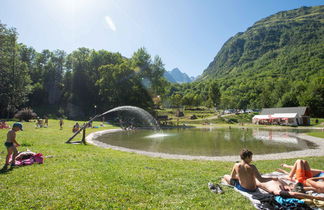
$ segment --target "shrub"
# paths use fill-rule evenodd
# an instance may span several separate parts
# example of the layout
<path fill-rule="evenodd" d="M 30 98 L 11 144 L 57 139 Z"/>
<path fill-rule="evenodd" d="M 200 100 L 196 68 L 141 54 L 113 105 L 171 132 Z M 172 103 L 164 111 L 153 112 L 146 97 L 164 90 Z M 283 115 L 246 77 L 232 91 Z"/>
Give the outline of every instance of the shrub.
<path fill-rule="evenodd" d="M 234 123 L 238 123 L 238 120 L 234 118 L 224 118 L 227 123 L 233 124 Z"/>
<path fill-rule="evenodd" d="M 23 108 L 23 109 L 17 112 L 14 117 L 19 119 L 19 121 L 25 120 L 23 121 L 29 122 L 29 120 L 30 120 L 37 117 L 37 114 L 33 112 L 34 111 L 30 108 Z"/>

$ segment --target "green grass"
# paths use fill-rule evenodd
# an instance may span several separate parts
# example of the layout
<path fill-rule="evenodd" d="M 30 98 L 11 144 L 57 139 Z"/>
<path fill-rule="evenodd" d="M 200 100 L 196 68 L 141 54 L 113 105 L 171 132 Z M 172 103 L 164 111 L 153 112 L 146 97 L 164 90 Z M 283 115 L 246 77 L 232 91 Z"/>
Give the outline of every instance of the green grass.
<path fill-rule="evenodd" d="M 320 132 L 315 132 L 307 133 L 307 135 L 314 136 L 315 137 L 324 138 L 324 130 Z"/>
<path fill-rule="evenodd" d="M 224 188 L 225 194 L 219 195 L 211 193 L 207 187 L 208 181 L 219 182 L 222 175 L 230 173 L 233 162 L 203 161 L 173 160 L 147 157 L 141 155 L 100 148 L 90 145 L 73 145 L 64 143 L 72 134 L 71 130 L 74 122 L 65 120 L 64 129 L 59 131 L 58 120 L 49 120 L 49 128 L 36 129 L 33 123 L 24 123 L 24 131 L 17 133 L 17 141 L 23 145 L 18 150 L 23 151 L 29 149 L 35 152 L 40 152 L 47 156 L 54 156 L 46 159 L 43 165 L 34 165 L 16 168 L 6 173 L 0 174 L 0 209 L 90 209 L 109 209 L 113 208 L 122 209 L 145 209 L 150 208 L 167 209 L 254 209 L 249 201 L 231 188 Z M 288 160 L 256 161 L 256 165 L 262 173 L 274 171 L 282 162 L 293 164 L 295 159 Z M 307 158 L 313 168 L 323 168 L 324 157 Z M 4 162 L 6 151 L 3 145 L 0 150 L 0 161 Z M 99 129 L 86 129 L 88 133 L 113 127 L 107 126 Z M 0 130 L 0 138 L 5 140 L 7 130 Z M 80 134 L 77 138 L 81 138 Z"/>
<path fill-rule="evenodd" d="M 310 120 L 310 124 L 317 127 L 324 127 L 324 118 L 311 118 Z"/>

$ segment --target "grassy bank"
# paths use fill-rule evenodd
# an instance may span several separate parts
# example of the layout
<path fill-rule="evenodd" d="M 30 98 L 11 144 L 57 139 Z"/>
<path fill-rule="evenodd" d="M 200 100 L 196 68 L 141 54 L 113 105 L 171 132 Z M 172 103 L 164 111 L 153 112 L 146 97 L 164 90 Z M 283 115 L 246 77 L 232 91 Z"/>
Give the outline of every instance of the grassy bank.
<path fill-rule="evenodd" d="M 72 135 L 72 121 L 65 121 L 64 130 L 59 130 L 58 121 L 50 119 L 48 128 L 35 129 L 34 123 L 24 123 L 25 131 L 17 133 L 17 141 L 23 145 L 18 150 L 23 151 L 29 149 L 35 152 L 40 152 L 47 156 L 53 157 L 45 159 L 44 165 L 35 165 L 16 168 L 6 173 L 0 174 L 0 208 L 19 209 L 41 208 L 50 209 L 68 209 L 129 208 L 133 209 L 152 208 L 183 209 L 253 209 L 249 201 L 236 192 L 229 188 L 225 188 L 225 194 L 219 195 L 211 193 L 207 187 L 208 181 L 219 182 L 222 175 L 229 173 L 233 163 L 229 162 L 173 160 L 153 158 L 135 154 L 99 148 L 91 145 L 72 145 L 63 143 Z M 258 161 L 254 162 L 262 173 L 274 171 L 282 162 L 292 164 L 296 159 L 288 160 Z M 314 168 L 323 168 L 324 157 L 306 158 Z M 6 151 L 3 145 L 0 150 L 1 163 L 4 163 Z M 88 133 L 113 127 L 107 125 L 105 128 L 87 129 Z M 5 140 L 7 130 L 0 130 L 0 138 Z"/>
<path fill-rule="evenodd" d="M 322 131 L 320 132 L 316 132 L 306 133 L 309 135 L 316 137 L 323 138 L 324 140 L 324 132 Z"/>

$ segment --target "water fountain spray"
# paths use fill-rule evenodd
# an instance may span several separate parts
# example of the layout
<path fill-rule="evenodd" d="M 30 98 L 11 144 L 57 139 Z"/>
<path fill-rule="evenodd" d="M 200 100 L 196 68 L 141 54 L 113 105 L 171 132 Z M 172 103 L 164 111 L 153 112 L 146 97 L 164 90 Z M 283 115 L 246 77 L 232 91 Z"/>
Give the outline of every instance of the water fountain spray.
<path fill-rule="evenodd" d="M 92 121 L 93 121 L 98 118 L 105 116 L 106 114 L 118 111 L 129 111 L 138 115 L 139 116 L 148 123 L 149 123 L 150 126 L 154 128 L 154 130 L 160 130 L 159 124 L 153 116 L 143 109 L 138 107 L 132 106 L 120 106 L 107 111 L 101 114 L 97 115 L 92 118 L 86 123 L 71 137 L 65 142 L 68 143 L 81 143 L 86 144 L 85 137 L 86 133 L 86 129 Z M 82 130 L 83 134 L 82 139 L 81 141 L 77 141 L 71 142 L 74 137 L 78 135 Z"/>

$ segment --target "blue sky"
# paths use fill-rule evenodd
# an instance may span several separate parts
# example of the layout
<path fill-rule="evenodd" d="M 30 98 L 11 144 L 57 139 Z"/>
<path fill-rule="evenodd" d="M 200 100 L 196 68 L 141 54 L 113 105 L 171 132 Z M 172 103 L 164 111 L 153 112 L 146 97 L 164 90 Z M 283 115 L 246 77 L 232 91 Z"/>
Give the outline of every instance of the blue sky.
<path fill-rule="evenodd" d="M 69 53 L 79 47 L 85 47 L 98 50 L 103 49 L 114 52 L 118 52 L 129 58 L 139 47 L 145 47 L 152 56 L 159 55 L 164 62 L 166 70 L 170 70 L 176 67 L 190 76 L 196 76 L 202 73 L 218 52 L 226 40 L 238 32 L 242 32 L 258 20 L 280 11 L 298 8 L 302 6 L 311 6 L 324 4 L 322 0 L 0 0 L 0 21 L 8 26 L 17 28 L 20 42 L 33 47 L 39 52 L 46 48 L 51 50 L 60 49 Z"/>

